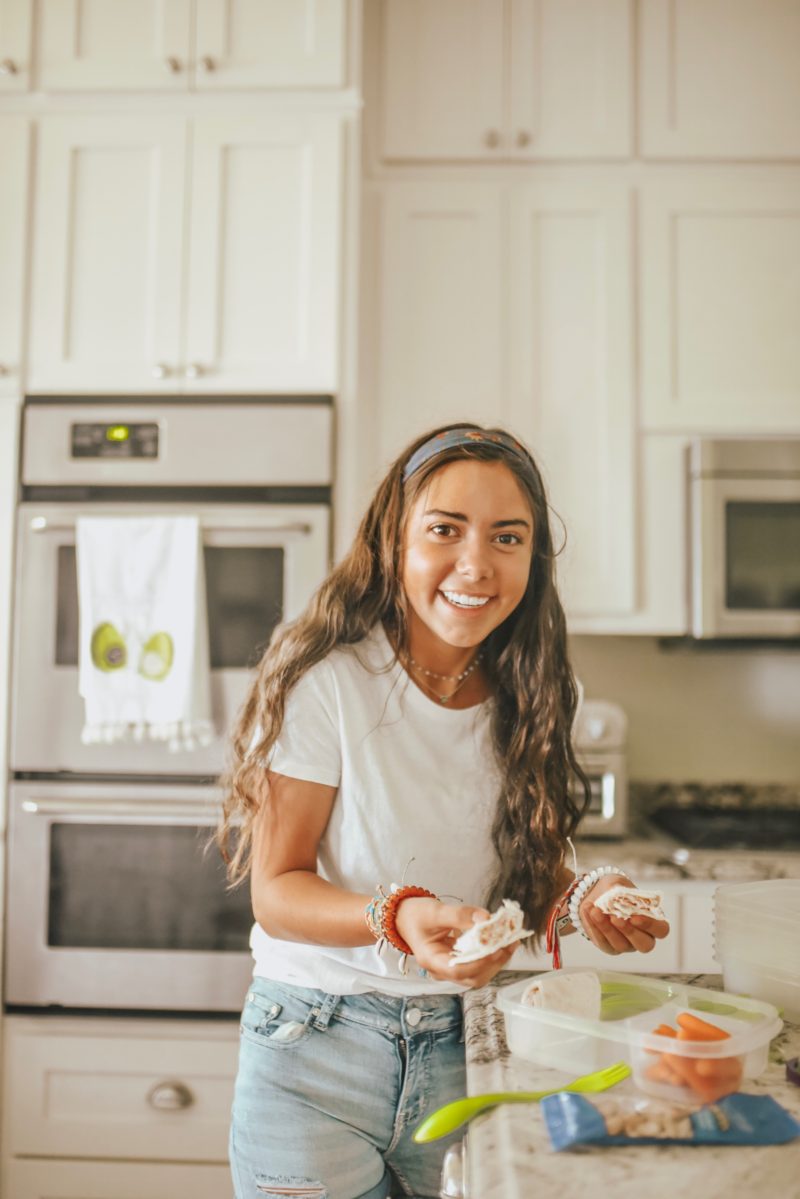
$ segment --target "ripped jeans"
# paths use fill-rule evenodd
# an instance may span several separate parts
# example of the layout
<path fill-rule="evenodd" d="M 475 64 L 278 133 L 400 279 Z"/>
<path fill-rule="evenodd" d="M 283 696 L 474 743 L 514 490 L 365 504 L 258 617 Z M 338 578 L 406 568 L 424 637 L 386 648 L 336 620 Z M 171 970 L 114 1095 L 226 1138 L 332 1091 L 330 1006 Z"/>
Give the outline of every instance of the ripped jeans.
<path fill-rule="evenodd" d="M 460 1133 L 430 1144 L 416 1145 L 411 1136 L 422 1119 L 441 1105 L 465 1094 L 465 1064 L 461 999 L 453 995 L 429 995 L 403 999 L 375 992 L 344 997 L 255 977 L 247 995 L 242 1016 L 239 1066 L 232 1115 L 230 1157 L 236 1199 L 386 1199 L 397 1194 L 423 1199 L 438 1196 L 441 1167 L 446 1148 Z"/>

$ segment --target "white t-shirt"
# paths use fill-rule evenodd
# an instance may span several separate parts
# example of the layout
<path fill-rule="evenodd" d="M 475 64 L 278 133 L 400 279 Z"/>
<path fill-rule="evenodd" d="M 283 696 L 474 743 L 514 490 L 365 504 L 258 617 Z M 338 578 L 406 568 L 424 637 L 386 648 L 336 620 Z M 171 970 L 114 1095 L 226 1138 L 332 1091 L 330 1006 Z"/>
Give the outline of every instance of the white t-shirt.
<path fill-rule="evenodd" d="M 336 649 L 303 676 L 288 697 L 283 726 L 269 763 L 276 773 L 339 788 L 318 853 L 318 874 L 339 888 L 373 894 L 377 885 L 399 884 L 410 858 L 405 881 L 471 904 L 482 905 L 495 858 L 490 832 L 500 781 L 489 733 L 490 701 L 468 709 L 451 709 L 425 696 L 397 662 L 380 623 L 360 644 Z M 400 955 L 388 945 L 379 956 L 376 944 L 353 948 L 319 946 L 271 938 L 256 923 L 251 936 L 255 975 L 339 994 L 352 994 L 375 990 L 394 995 L 462 992 L 464 986 L 421 977 L 412 958 L 405 977 L 399 971 Z"/>

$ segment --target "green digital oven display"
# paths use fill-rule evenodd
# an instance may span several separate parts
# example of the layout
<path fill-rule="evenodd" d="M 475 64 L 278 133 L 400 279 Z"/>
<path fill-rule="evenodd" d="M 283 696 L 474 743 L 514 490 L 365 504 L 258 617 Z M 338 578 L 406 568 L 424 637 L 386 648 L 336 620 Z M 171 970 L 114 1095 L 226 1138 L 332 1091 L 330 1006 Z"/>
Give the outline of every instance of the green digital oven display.
<path fill-rule="evenodd" d="M 154 459 L 159 457 L 159 427 L 156 422 L 124 423 L 80 422 L 72 425 L 70 448 L 72 458 L 88 458 L 126 460 L 134 459 Z"/>
<path fill-rule="evenodd" d="M 112 425 L 107 427 L 106 432 L 106 439 L 111 442 L 118 443 L 127 442 L 130 438 L 130 428 L 126 425 Z"/>

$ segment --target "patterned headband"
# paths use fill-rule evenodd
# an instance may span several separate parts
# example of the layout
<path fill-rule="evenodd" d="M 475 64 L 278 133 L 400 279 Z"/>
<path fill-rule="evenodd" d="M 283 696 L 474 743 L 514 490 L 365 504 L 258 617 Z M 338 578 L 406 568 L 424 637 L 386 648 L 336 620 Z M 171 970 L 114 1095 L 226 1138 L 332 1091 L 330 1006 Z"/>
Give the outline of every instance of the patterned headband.
<path fill-rule="evenodd" d="M 432 437 L 417 449 L 412 455 L 404 468 L 403 479 L 404 483 L 433 457 L 444 451 L 458 446 L 480 444 L 493 444 L 498 446 L 520 458 L 525 464 L 530 465 L 530 458 L 524 447 L 515 439 L 508 434 L 501 432 L 488 432 L 481 430 L 461 427 L 448 430 Z"/>

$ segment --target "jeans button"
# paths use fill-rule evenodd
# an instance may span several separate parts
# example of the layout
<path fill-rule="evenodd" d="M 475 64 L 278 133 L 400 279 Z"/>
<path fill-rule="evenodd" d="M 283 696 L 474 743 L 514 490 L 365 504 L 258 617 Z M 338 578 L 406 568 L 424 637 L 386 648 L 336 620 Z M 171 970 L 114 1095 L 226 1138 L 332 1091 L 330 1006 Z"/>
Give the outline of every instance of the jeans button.
<path fill-rule="evenodd" d="M 417 1026 L 422 1018 L 422 1014 L 420 1010 L 415 1008 L 411 1008 L 406 1013 L 406 1021 L 412 1028 Z"/>

